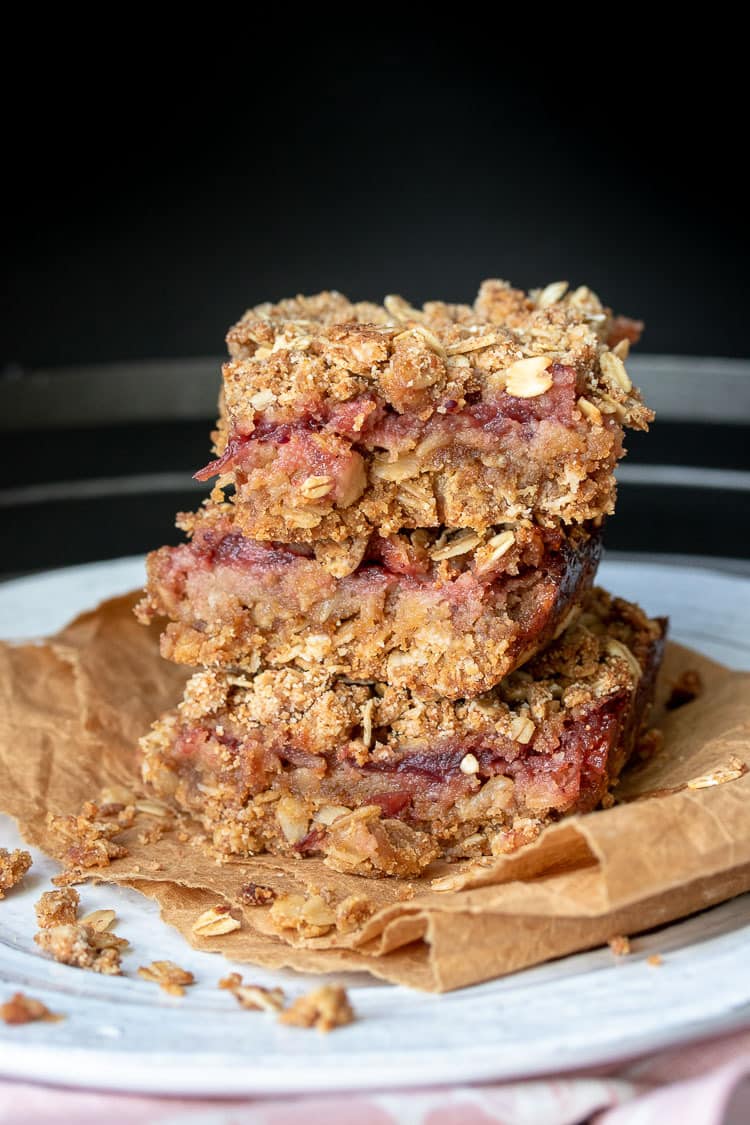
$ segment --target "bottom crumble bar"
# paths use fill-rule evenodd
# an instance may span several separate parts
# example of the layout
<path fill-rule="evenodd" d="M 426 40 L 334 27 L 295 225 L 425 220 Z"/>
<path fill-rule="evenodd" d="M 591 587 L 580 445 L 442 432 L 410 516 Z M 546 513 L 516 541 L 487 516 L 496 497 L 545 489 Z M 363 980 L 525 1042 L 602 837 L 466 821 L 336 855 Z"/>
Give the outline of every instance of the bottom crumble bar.
<path fill-rule="evenodd" d="M 594 589 L 584 601 L 581 616 L 552 645 L 489 692 L 471 701 L 421 701 L 405 689 L 328 677 L 320 670 L 283 669 L 245 677 L 210 670 L 197 674 L 188 683 L 181 706 L 159 719 L 141 742 L 144 778 L 156 792 L 196 816 L 211 834 L 214 847 L 224 855 L 251 855 L 266 851 L 291 856 L 320 855 L 336 870 L 364 875 L 415 875 L 439 856 L 473 856 L 505 853 L 534 838 L 544 824 L 565 814 L 588 811 L 598 806 L 620 774 L 645 723 L 663 650 L 666 622 L 648 619 L 637 606 Z"/>

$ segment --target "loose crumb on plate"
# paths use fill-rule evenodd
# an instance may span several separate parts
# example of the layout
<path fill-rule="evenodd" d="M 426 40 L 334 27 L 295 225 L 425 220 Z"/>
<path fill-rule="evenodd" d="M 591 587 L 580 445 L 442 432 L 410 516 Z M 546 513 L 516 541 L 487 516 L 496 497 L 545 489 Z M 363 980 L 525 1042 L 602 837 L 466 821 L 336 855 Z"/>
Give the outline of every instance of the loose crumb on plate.
<path fill-rule="evenodd" d="M 77 892 L 71 886 L 61 889 L 44 892 L 35 905 L 35 910 L 38 924 L 41 929 L 47 929 L 60 925 L 72 925 L 77 921 L 80 898 Z"/>
<path fill-rule="evenodd" d="M 0 901 L 4 898 L 6 892 L 14 887 L 21 881 L 32 865 L 32 858 L 29 852 L 17 849 L 12 851 L 0 847 Z"/>
<path fill-rule="evenodd" d="M 19 992 L 11 997 L 8 1001 L 0 1005 L 0 1017 L 7 1025 L 19 1025 L 42 1020 L 50 1022 L 56 1022 L 65 1018 L 61 1015 L 53 1013 L 41 1001 Z"/>
<path fill-rule="evenodd" d="M 145 980 L 158 984 L 164 991 L 174 996 L 184 996 L 185 988 L 195 983 L 195 978 L 192 972 L 183 969 L 171 961 L 165 960 L 163 961 L 154 961 L 148 966 L 142 966 L 137 969 L 138 976 Z"/>
<path fill-rule="evenodd" d="M 650 955 L 647 959 L 647 964 L 653 967 L 660 967 L 663 963 L 663 958 L 658 953 Z"/>
<path fill-rule="evenodd" d="M 284 1008 L 285 994 L 281 988 L 268 988 L 258 985 L 249 984 L 245 985 L 239 973 L 232 973 L 218 981 L 218 988 L 230 991 L 242 1008 L 246 1010 L 279 1012 Z"/>
<path fill-rule="evenodd" d="M 609 939 L 608 944 L 613 954 L 617 957 L 621 957 L 629 955 L 631 951 L 630 939 L 626 936 L 622 935 L 616 935 Z"/>
<path fill-rule="evenodd" d="M 338 1027 L 346 1026 L 354 1021 L 355 1015 L 350 1003 L 345 989 L 339 986 L 325 985 L 297 998 L 288 1008 L 279 1014 L 278 1021 L 286 1025 L 307 1028 L 314 1028 L 322 1032 L 328 1032 Z"/>
<path fill-rule="evenodd" d="M 94 925 L 82 921 L 71 923 L 55 925 L 42 929 L 36 934 L 34 939 L 41 949 L 55 960 L 61 963 L 107 975 L 121 975 L 121 953 L 123 948 L 127 946 L 127 941 L 106 929 L 97 930 Z"/>

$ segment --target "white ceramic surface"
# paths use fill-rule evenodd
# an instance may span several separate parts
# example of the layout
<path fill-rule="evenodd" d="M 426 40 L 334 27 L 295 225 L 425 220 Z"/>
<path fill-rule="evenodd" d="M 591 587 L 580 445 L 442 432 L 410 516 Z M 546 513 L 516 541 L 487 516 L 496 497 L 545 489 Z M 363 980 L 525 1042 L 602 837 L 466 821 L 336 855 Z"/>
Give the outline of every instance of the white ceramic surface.
<path fill-rule="evenodd" d="M 416 1085 L 498 1079 L 594 1065 L 750 1022 L 750 975 L 746 970 L 750 933 L 750 894 L 633 942 L 634 955 L 616 962 L 607 948 L 573 956 L 498 981 L 438 997 L 380 984 L 361 974 L 344 977 L 360 1019 L 328 1036 L 280 1026 L 264 1014 L 240 1011 L 232 997 L 215 986 L 229 966 L 221 956 L 196 952 L 160 921 L 154 904 L 123 888 L 81 887 L 84 909 L 113 906 L 119 914 L 118 930 L 131 940 L 123 978 L 103 978 L 38 957 L 33 941 L 33 905 L 57 866 L 39 854 L 29 878 L 0 905 L 0 999 L 21 988 L 67 1016 L 64 1022 L 11 1028 L 0 1023 L 0 1075 L 107 1089 L 207 1095 Z M 672 636 L 731 666 L 750 667 L 750 581 L 701 569 L 617 561 L 603 564 L 601 582 L 641 602 L 649 611 L 672 616 Z M 0 585 L 0 636 L 29 638 L 51 631 L 105 595 L 123 592 L 142 581 L 142 559 L 131 559 L 72 568 Z M 181 999 L 172 998 L 133 975 L 138 966 L 156 958 L 169 958 L 194 972 L 199 983 Z M 310 977 L 241 967 L 246 977 L 261 983 L 278 982 L 293 996 L 312 986 Z M 0 817 L 0 846 L 16 846 L 21 842 L 9 818 Z M 658 969 L 647 964 L 647 956 L 658 950 L 664 961 Z"/>

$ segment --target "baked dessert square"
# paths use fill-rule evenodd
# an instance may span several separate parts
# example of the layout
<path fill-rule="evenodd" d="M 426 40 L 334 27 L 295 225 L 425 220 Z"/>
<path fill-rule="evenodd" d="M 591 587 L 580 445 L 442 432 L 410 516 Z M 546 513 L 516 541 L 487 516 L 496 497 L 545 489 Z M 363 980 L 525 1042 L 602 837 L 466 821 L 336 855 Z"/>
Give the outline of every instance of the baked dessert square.
<path fill-rule="evenodd" d="M 503 854 L 534 838 L 546 823 L 565 815 L 593 810 L 609 796 L 645 725 L 664 643 L 665 622 L 650 619 L 636 606 L 596 589 L 586 596 L 579 617 L 545 650 L 490 691 L 472 700 L 419 700 L 408 689 L 332 676 L 322 667 L 275 669 L 249 676 L 216 669 L 199 672 L 188 682 L 181 705 L 158 720 L 141 742 L 144 778 L 157 794 L 201 821 L 220 855 L 247 856 L 265 851 L 288 856 L 320 855 L 333 869 L 363 875 L 416 875 L 438 856 L 460 857 Z"/>
<path fill-rule="evenodd" d="M 528 295 L 500 281 L 485 281 L 473 306 L 429 302 L 418 310 L 397 297 L 387 297 L 383 306 L 351 304 L 339 294 L 326 293 L 253 309 L 228 334 L 232 360 L 224 366 L 221 416 L 215 436 L 216 459 L 195 475 L 201 480 L 217 479 L 213 498 L 234 503 L 239 528 L 250 538 L 284 542 L 355 541 L 422 527 L 468 528 L 481 532 L 510 521 L 533 521 L 544 527 L 586 523 L 611 513 L 615 497 L 614 467 L 623 453 L 624 426 L 645 430 L 652 416 L 629 379 L 623 360 L 640 326 L 613 316 L 587 288 L 569 292 L 562 283 Z"/>
<path fill-rule="evenodd" d="M 601 550 L 601 529 L 575 527 L 566 532 L 529 526 L 499 526 L 483 532 L 424 529 L 370 537 L 357 556 L 333 551 L 323 544 L 285 544 L 247 539 L 237 531 L 234 505 L 207 505 L 195 515 L 181 517 L 180 524 L 192 536 L 187 544 L 155 550 L 147 559 L 147 592 L 137 611 L 144 624 L 157 615 L 171 619 L 161 637 L 162 655 L 175 662 L 256 673 L 266 667 L 312 668 L 322 661 L 330 675 L 390 684 L 423 699 L 470 697 L 485 692 L 544 646 L 571 621 L 582 596 L 592 585 Z"/>

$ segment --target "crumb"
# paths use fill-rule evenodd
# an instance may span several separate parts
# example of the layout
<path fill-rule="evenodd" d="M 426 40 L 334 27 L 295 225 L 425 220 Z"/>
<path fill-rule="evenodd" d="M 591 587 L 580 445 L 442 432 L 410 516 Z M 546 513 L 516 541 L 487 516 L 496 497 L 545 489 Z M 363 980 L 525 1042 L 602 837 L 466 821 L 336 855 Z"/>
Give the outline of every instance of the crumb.
<path fill-rule="evenodd" d="M 41 930 L 60 925 L 70 925 L 76 923 L 80 901 L 78 893 L 72 887 L 58 890 L 44 892 L 41 897 L 35 905 L 35 910 L 38 924 Z"/>
<path fill-rule="evenodd" d="M 169 830 L 169 826 L 157 822 L 140 832 L 137 837 L 138 842 L 145 846 L 158 843 Z"/>
<path fill-rule="evenodd" d="M 663 961 L 662 957 L 658 954 L 651 954 L 647 959 L 647 964 L 654 967 L 658 967 L 662 965 Z"/>
<path fill-rule="evenodd" d="M 17 849 L 11 852 L 4 848 L 0 848 L 0 901 L 4 898 L 4 893 L 14 887 L 21 881 L 32 865 L 32 858 L 29 852 Z"/>
<path fill-rule="evenodd" d="M 336 909 L 336 929 L 342 933 L 349 933 L 362 927 L 374 913 L 375 907 L 367 898 L 357 895 L 350 895 L 339 903 Z"/>
<path fill-rule="evenodd" d="M 94 927 L 83 922 L 63 924 L 40 930 L 34 939 L 41 949 L 58 962 L 108 975 L 121 975 L 120 953 L 124 940 L 106 931 L 97 933 Z"/>
<path fill-rule="evenodd" d="M 175 996 L 183 996 L 185 992 L 185 987 L 195 984 L 195 977 L 190 971 L 184 970 L 171 961 L 154 961 L 148 966 L 138 968 L 137 973 L 142 979 L 158 984 L 165 992 Z"/>
<path fill-rule="evenodd" d="M 691 702 L 703 691 L 703 683 L 699 673 L 692 669 L 685 669 L 673 683 L 670 695 L 665 705 L 668 710 L 674 710 Z"/>
<path fill-rule="evenodd" d="M 276 898 L 276 893 L 271 887 L 254 883 L 252 882 L 241 888 L 238 896 L 239 900 L 243 905 L 256 906 L 264 906 L 272 904 Z"/>
<path fill-rule="evenodd" d="M 192 926 L 192 932 L 197 935 L 203 937 L 221 936 L 241 929 L 241 921 L 232 915 L 230 906 L 223 904 L 219 904 L 203 912 L 195 921 Z"/>
<path fill-rule="evenodd" d="M 636 748 L 635 753 L 638 758 L 642 760 L 649 760 L 662 750 L 664 746 L 664 734 L 659 728 L 651 728 L 645 732 L 639 737 Z"/>
<path fill-rule="evenodd" d="M 184 830 L 180 830 L 177 834 L 177 838 L 178 842 L 184 844 L 190 842 L 190 834 Z"/>
<path fill-rule="evenodd" d="M 100 819 L 100 810 L 98 805 L 90 801 L 85 803 L 79 813 L 61 816 L 48 815 L 48 826 L 69 844 L 64 856 L 67 867 L 76 869 L 108 866 L 112 860 L 126 856 L 129 850 L 113 840 L 126 825 L 121 825 L 119 820 L 115 823 Z"/>
<path fill-rule="evenodd" d="M 297 998 L 289 1008 L 279 1014 L 279 1022 L 287 1025 L 308 1028 L 314 1027 L 319 1031 L 328 1032 L 337 1027 L 346 1026 L 354 1021 L 355 1015 L 350 1003 L 345 989 L 339 986 L 326 985 Z"/>
<path fill-rule="evenodd" d="M 283 990 L 279 988 L 270 989 L 257 985 L 244 985 L 240 974 L 234 973 L 218 981 L 218 988 L 230 991 L 243 1009 L 248 1010 L 281 1011 L 283 1008 L 285 997 Z"/>
<path fill-rule="evenodd" d="M 629 955 L 631 951 L 630 939 L 626 936 L 622 935 L 618 935 L 609 939 L 608 944 L 613 954 L 617 957 L 621 957 Z"/>
<path fill-rule="evenodd" d="M 336 924 L 336 911 L 318 894 L 286 894 L 277 897 L 270 911 L 270 919 L 281 930 L 295 930 L 301 937 L 310 938 L 325 936 Z"/>
<path fill-rule="evenodd" d="M 56 1022 L 62 1020 L 63 1016 L 51 1012 L 41 1001 L 18 992 L 9 1000 L 0 1006 L 0 1019 L 10 1025 L 20 1025 L 41 1020 L 49 1022 Z"/>
<path fill-rule="evenodd" d="M 54 885 L 61 888 L 65 888 L 77 884 L 85 883 L 88 877 L 79 869 L 72 868 L 62 872 L 51 880 Z"/>

